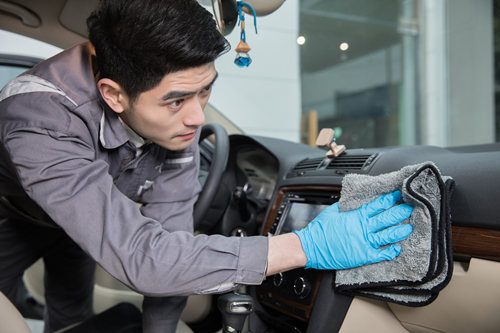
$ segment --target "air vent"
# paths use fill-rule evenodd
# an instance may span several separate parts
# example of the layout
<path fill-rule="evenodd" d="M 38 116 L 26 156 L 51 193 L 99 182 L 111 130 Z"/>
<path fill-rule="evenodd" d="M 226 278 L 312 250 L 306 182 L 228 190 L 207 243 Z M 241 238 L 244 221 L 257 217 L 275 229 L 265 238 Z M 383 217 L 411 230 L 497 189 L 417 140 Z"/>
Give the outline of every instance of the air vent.
<path fill-rule="evenodd" d="M 319 158 L 306 159 L 301 161 L 296 165 L 292 171 L 292 172 L 296 172 L 296 173 L 304 171 L 316 170 L 322 162 L 324 158 L 323 157 L 319 157 Z"/>
<path fill-rule="evenodd" d="M 361 172 L 373 163 L 379 154 L 359 154 L 346 152 L 339 156 L 331 159 L 324 157 L 304 159 L 297 164 L 288 175 L 290 177 L 303 176 L 307 175 L 311 176 L 315 175 L 320 176 L 325 176 L 334 174 L 340 175 L 344 175 L 351 172 Z"/>
<path fill-rule="evenodd" d="M 325 169 L 332 169 L 353 170 L 358 170 L 362 169 L 365 164 L 369 164 L 375 159 L 376 155 L 347 155 L 345 154 L 333 159 L 330 164 Z"/>

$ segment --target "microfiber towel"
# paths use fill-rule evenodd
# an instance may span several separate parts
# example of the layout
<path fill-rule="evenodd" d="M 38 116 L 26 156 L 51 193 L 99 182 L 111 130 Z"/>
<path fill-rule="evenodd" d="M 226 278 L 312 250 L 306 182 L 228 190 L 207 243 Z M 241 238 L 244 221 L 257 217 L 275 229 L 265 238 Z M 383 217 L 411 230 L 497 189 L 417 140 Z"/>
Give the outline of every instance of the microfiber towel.
<path fill-rule="evenodd" d="M 402 201 L 414 205 L 414 210 L 410 218 L 402 223 L 411 223 L 414 231 L 407 239 L 399 242 L 402 248 L 400 255 L 392 261 L 386 261 L 350 269 L 336 271 L 335 287 L 338 291 L 351 295 L 359 295 L 410 306 L 420 306 L 428 304 L 436 298 L 440 290 L 446 286 L 452 275 L 452 263 L 450 199 L 454 186 L 454 181 L 450 177 L 442 176 L 434 163 L 426 162 L 421 164 L 408 166 L 395 172 L 374 176 L 351 174 L 344 177 L 339 205 L 340 212 L 356 209 L 382 195 L 397 190 L 402 192 Z"/>

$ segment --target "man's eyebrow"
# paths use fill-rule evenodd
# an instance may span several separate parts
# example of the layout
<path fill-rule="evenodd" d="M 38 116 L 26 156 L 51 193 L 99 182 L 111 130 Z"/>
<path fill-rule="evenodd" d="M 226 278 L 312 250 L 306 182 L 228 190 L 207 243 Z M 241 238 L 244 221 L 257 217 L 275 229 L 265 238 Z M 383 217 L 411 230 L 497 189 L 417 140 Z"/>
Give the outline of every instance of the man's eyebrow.
<path fill-rule="evenodd" d="M 196 94 L 199 91 L 171 91 L 164 95 L 164 96 L 160 99 L 164 101 L 177 98 L 181 98 L 187 96 Z M 216 74 L 212 81 L 207 85 L 200 90 L 202 90 L 206 89 L 212 86 L 218 77 L 218 73 L 216 73 Z"/>

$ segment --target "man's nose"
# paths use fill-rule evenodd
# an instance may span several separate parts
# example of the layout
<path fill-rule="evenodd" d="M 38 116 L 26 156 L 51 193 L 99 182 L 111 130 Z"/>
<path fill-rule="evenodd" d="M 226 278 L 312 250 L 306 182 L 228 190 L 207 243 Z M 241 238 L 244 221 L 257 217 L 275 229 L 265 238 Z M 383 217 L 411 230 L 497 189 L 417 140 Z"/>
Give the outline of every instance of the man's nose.
<path fill-rule="evenodd" d="M 201 126 L 205 122 L 204 107 L 204 106 L 198 98 L 193 98 L 190 104 L 186 114 L 184 118 L 184 122 L 186 126 Z"/>

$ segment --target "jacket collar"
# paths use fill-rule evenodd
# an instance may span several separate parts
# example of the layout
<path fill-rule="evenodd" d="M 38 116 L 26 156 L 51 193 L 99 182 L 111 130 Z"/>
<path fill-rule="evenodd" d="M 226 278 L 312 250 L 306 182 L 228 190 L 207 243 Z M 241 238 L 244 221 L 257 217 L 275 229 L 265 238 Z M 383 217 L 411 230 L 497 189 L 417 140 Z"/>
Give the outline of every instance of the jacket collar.
<path fill-rule="evenodd" d="M 125 144 L 129 140 L 129 136 L 124 126 L 120 120 L 117 114 L 108 107 L 105 102 L 101 101 L 101 103 L 103 106 L 103 113 L 100 120 L 99 137 L 100 142 L 102 146 L 106 149 L 114 149 Z"/>

